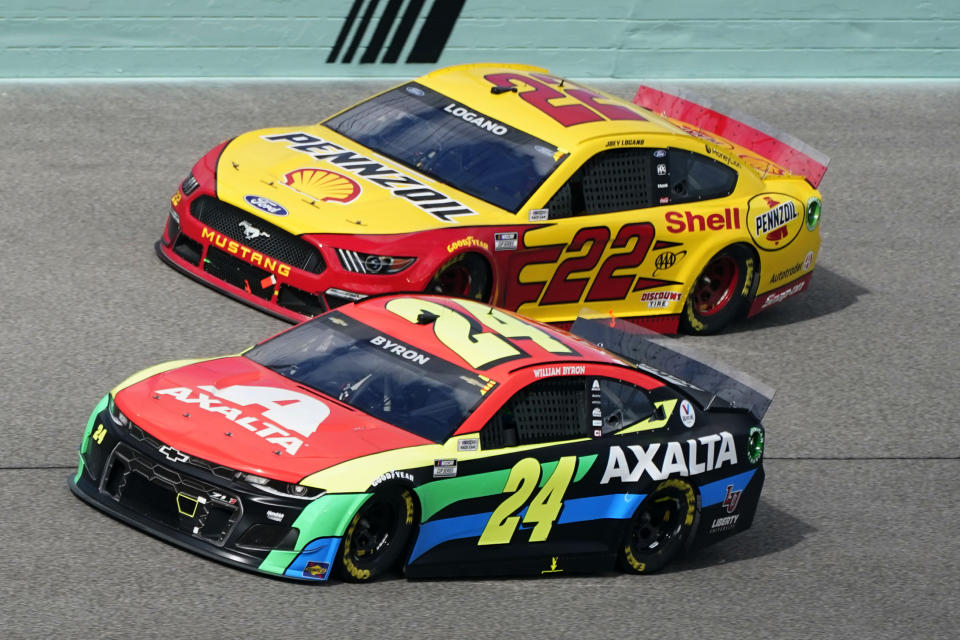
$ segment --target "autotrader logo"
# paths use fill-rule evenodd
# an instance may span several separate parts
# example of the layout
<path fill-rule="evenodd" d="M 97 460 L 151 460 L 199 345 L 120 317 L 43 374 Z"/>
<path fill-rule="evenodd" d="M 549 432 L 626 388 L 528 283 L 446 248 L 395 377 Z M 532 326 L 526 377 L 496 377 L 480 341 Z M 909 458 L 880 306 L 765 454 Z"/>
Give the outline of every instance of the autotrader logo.
<path fill-rule="evenodd" d="M 364 48 L 359 62 L 363 64 L 380 63 L 397 63 L 413 31 L 425 4 L 425 0 L 409 0 L 401 16 L 400 12 L 404 0 L 388 0 Z M 466 0 L 434 0 L 420 28 L 417 36 L 406 58 L 406 63 L 434 63 L 438 61 Z M 380 0 L 354 0 L 347 16 L 327 59 L 328 63 L 351 63 L 365 38 L 380 4 Z"/>

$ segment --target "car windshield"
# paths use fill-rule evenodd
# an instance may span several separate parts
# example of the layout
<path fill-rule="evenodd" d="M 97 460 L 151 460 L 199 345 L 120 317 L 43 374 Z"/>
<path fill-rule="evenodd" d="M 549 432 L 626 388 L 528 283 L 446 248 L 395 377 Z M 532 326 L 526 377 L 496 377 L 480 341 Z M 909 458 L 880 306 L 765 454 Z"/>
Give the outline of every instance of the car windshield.
<path fill-rule="evenodd" d="M 336 399 L 376 418 L 435 442 L 444 442 L 478 405 L 483 396 L 493 385 L 490 380 L 411 346 L 335 310 L 259 344 L 244 355 L 285 377 Z"/>
<path fill-rule="evenodd" d="M 415 169 L 457 189 L 511 212 L 517 212 L 544 180 L 550 175 L 565 156 L 554 146 L 478 112 L 416 83 L 409 83 L 368 100 L 326 121 L 325 125 L 381 154 Z"/>

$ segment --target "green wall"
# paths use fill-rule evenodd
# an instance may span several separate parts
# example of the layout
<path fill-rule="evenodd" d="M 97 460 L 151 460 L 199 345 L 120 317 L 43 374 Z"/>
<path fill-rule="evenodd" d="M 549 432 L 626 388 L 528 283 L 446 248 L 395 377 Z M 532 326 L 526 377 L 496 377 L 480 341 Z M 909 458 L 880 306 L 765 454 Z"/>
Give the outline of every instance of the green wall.
<path fill-rule="evenodd" d="M 0 78 L 276 77 L 287 78 L 414 76 L 436 66 L 479 61 L 513 61 L 539 64 L 570 76 L 633 78 L 960 78 L 960 1 L 810 0 L 787 7 L 776 2 L 703 0 L 559 0 L 518 2 L 514 0 L 157 0 L 0 0 Z M 343 30 L 351 10 L 357 11 L 351 29 Z M 396 61 L 383 61 L 392 44 Z M 355 40 L 354 55 L 348 62 L 346 54 Z M 358 36 L 365 15 L 367 28 Z"/>

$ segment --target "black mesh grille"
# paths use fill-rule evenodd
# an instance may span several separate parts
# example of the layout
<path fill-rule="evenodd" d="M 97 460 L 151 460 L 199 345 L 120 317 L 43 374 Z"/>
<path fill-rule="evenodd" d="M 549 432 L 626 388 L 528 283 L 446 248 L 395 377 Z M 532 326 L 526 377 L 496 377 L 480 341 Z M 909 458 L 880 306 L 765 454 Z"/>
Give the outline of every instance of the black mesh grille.
<path fill-rule="evenodd" d="M 567 183 L 555 194 L 547 204 L 550 219 L 568 217 L 573 214 L 572 189 L 570 183 Z"/>
<path fill-rule="evenodd" d="M 318 249 L 309 243 L 261 218 L 245 212 L 240 209 L 209 196 L 197 197 L 191 206 L 191 214 L 205 224 L 225 235 L 269 257 L 298 268 L 314 273 L 322 273 L 325 267 L 322 257 Z"/>
<path fill-rule="evenodd" d="M 123 506 L 162 525 L 222 545 L 241 516 L 239 498 L 225 494 L 217 487 L 158 463 L 128 446 L 121 444 L 116 449 L 107 464 L 103 486 L 105 491 Z"/>
<path fill-rule="evenodd" d="M 517 446 L 517 431 L 515 421 L 504 415 L 504 413 L 500 412 L 494 416 L 480 432 L 481 447 L 485 450 L 495 448 Z"/>
<path fill-rule="evenodd" d="M 596 157 L 584 167 L 582 187 L 586 212 L 592 214 L 636 209 L 651 206 L 653 202 L 650 186 L 651 164 L 649 154 L 632 149 L 623 149 L 606 152 Z"/>
<path fill-rule="evenodd" d="M 514 411 L 517 427 L 519 443 L 526 444 L 582 436 L 586 434 L 586 405 L 583 379 L 570 377 L 546 380 L 532 386 L 520 401 L 515 404 Z"/>
<path fill-rule="evenodd" d="M 542 379 L 519 393 L 485 425 L 480 434 L 484 449 L 528 444 L 581 437 L 588 435 L 587 425 L 588 421 L 584 378 L 580 377 Z"/>

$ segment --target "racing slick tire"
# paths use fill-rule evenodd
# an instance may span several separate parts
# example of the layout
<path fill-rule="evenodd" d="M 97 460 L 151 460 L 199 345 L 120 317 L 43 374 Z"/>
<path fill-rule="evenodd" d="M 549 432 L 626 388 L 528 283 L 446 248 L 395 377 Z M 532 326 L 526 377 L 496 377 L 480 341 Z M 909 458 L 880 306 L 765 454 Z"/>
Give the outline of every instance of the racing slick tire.
<path fill-rule="evenodd" d="M 338 576 L 348 582 L 369 582 L 391 571 L 397 565 L 408 546 L 415 524 L 416 509 L 412 490 L 405 487 L 388 487 L 375 492 L 356 513 L 346 529 L 337 558 L 336 567 Z"/>
<path fill-rule="evenodd" d="M 643 574 L 658 571 L 685 549 L 696 521 L 697 505 L 696 493 L 689 482 L 676 478 L 663 481 L 641 504 L 629 522 L 619 554 L 619 565 L 624 571 Z"/>
<path fill-rule="evenodd" d="M 489 300 L 491 288 L 491 271 L 486 261 L 480 256 L 474 253 L 464 253 L 456 256 L 443 265 L 428 285 L 426 292 L 477 300 L 485 303 Z"/>
<path fill-rule="evenodd" d="M 710 334 L 718 332 L 744 312 L 751 295 L 757 270 L 756 259 L 750 249 L 735 245 L 724 249 L 711 258 L 696 279 L 687 297 L 680 319 L 680 326 L 683 331 L 690 334 Z"/>

